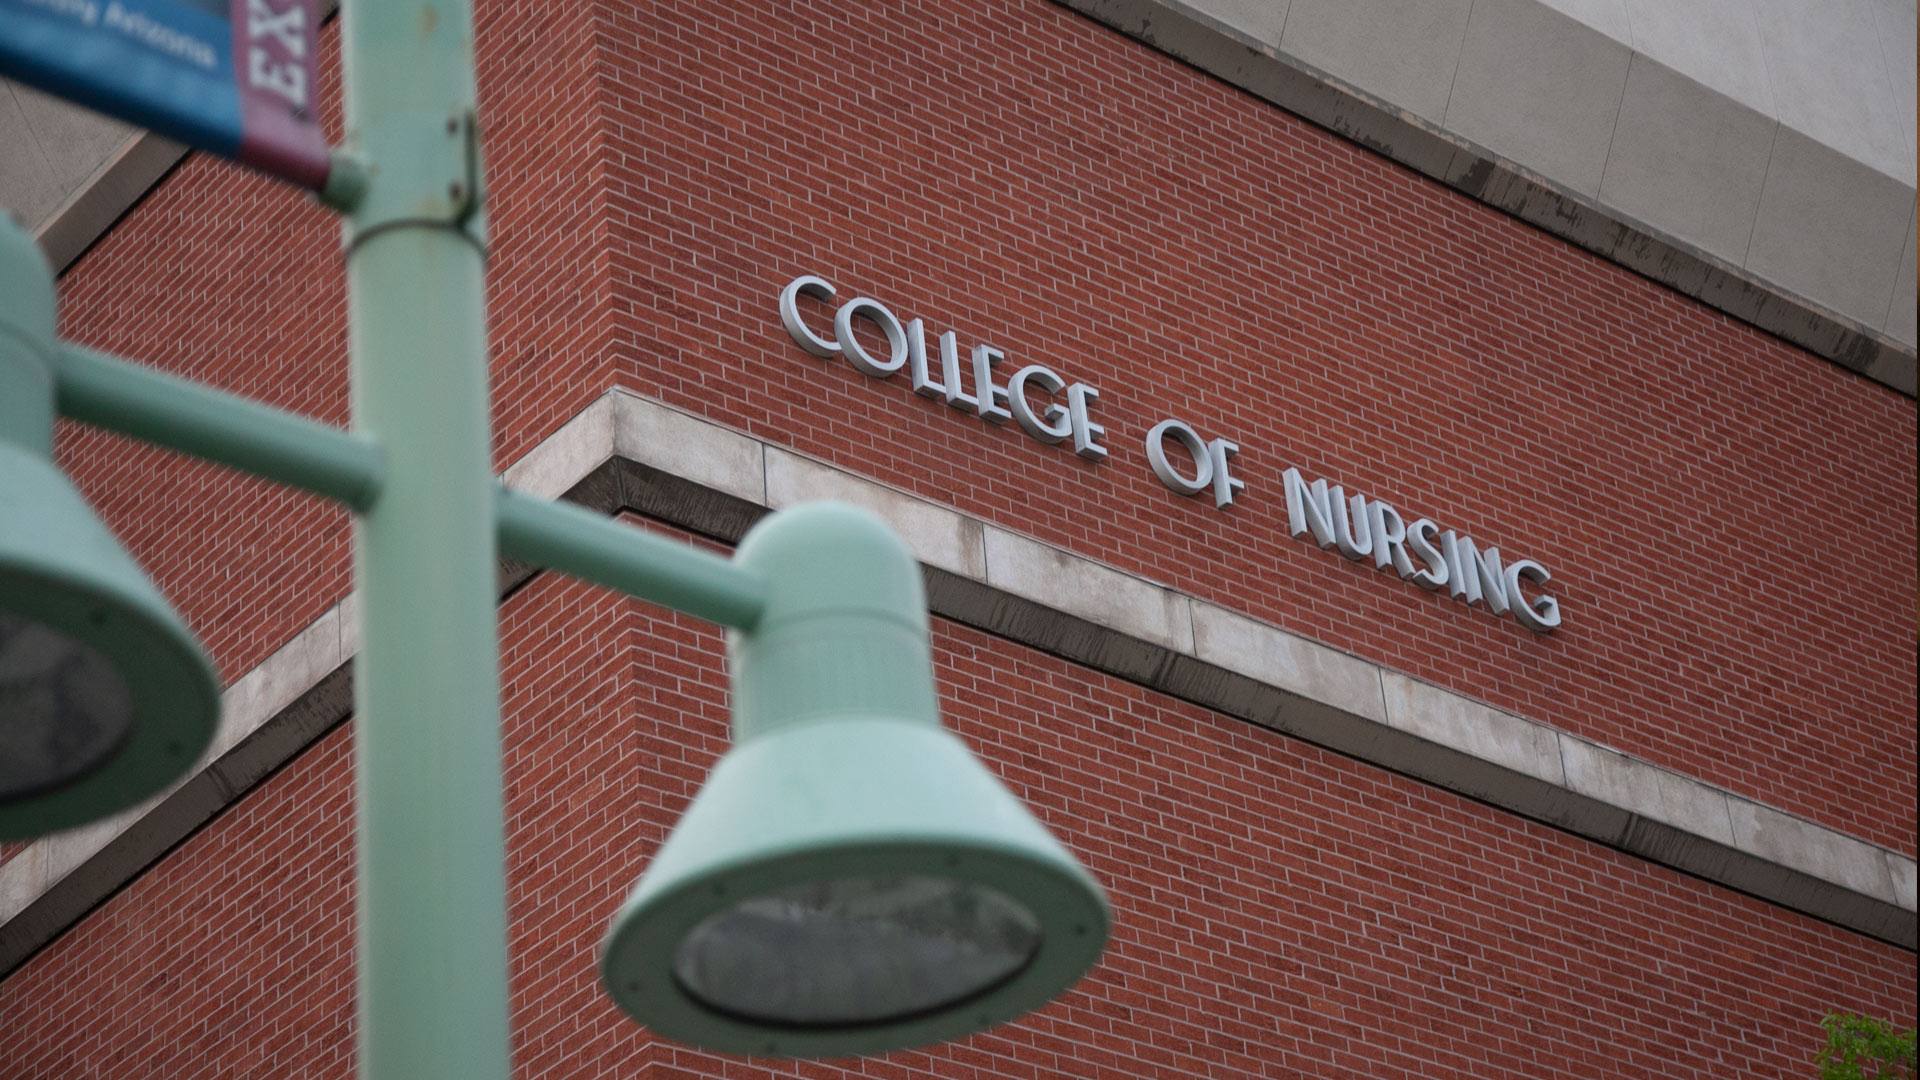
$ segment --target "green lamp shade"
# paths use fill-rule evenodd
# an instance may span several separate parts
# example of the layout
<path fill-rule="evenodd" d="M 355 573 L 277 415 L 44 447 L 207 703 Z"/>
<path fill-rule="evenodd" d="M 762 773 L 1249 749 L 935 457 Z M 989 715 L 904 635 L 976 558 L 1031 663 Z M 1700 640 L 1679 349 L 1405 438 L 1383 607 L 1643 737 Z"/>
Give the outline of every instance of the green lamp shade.
<path fill-rule="evenodd" d="M 0 441 L 0 839 L 18 839 L 88 823 L 150 796 L 191 767 L 210 740 L 218 722 L 218 683 L 193 638 L 55 465 L 36 453 Z"/>
<path fill-rule="evenodd" d="M 735 740 L 616 917 L 602 954 L 602 979 L 617 1005 L 660 1034 L 723 1052 L 789 1057 L 835 1057 L 919 1046 L 961 1036 L 1019 1016 L 1061 994 L 1092 966 L 1104 946 L 1111 916 L 1099 885 L 956 736 L 941 728 L 933 679 L 930 636 L 919 568 L 898 538 L 869 513 L 836 504 L 812 504 L 777 513 L 750 532 L 735 557 L 767 586 L 767 607 L 753 628 L 730 637 Z"/>
<path fill-rule="evenodd" d="M 660 1034 L 719 1051 L 787 1057 L 827 1057 L 882 1052 L 959 1037 L 1030 1012 L 1066 989 L 1094 964 L 1106 940 L 1110 917 L 1099 886 L 955 736 L 937 727 L 882 720 L 850 720 L 797 726 L 758 737 L 724 757 L 615 920 L 601 960 L 607 990 L 623 1009 Z"/>

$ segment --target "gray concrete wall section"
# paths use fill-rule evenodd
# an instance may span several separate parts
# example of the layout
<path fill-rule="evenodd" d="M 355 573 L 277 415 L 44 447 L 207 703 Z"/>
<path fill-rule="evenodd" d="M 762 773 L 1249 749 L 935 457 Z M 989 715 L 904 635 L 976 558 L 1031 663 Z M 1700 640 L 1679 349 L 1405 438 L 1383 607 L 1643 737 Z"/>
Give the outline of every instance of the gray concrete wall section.
<path fill-rule="evenodd" d="M 769 510 L 816 498 L 838 498 L 871 508 L 899 529 L 923 564 L 935 613 L 1220 712 L 1232 715 L 1901 946 L 1916 947 L 1915 860 L 1599 745 L 1568 735 L 1160 585 L 622 391 L 610 391 L 506 472 L 507 485 L 546 497 L 566 497 L 604 513 L 630 510 L 732 542 Z M 0 975 L 11 970 L 349 713 L 355 600 L 350 596 L 225 691 L 221 729 L 207 763 L 174 789 L 109 821 L 37 841 L 0 867 Z M 502 569 L 503 595 L 532 575 L 529 566 Z"/>
<path fill-rule="evenodd" d="M 136 133 L 130 126 L 72 106 L 25 85 L 0 79 L 0 182 L 0 200 L 28 227 L 38 227 Z"/>
<path fill-rule="evenodd" d="M 23 85 L 0 79 L 0 205 L 33 233 L 56 271 L 63 271 L 183 158 L 187 151 L 183 145 L 65 103 Z"/>
<path fill-rule="evenodd" d="M 71 193 L 61 205 L 34 229 L 35 237 L 56 272 L 64 272 L 117 222 L 120 218 L 187 156 L 187 147 L 147 131 L 137 131 L 124 141 L 85 184 Z"/>
<path fill-rule="evenodd" d="M 1398 0 L 1056 0 L 1141 41 L 1474 197 L 1909 396 L 1915 395 L 1914 0 Z"/>

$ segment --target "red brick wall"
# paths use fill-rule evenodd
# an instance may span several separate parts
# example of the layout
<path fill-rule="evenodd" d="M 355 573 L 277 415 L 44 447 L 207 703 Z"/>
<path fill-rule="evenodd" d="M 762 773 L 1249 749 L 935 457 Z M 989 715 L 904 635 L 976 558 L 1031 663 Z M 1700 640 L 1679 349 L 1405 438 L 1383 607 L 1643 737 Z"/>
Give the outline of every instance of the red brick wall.
<path fill-rule="evenodd" d="M 1054 5 L 1003 2 L 898 4 L 882 15 L 785 2 L 722 18 L 700 3 L 604 6 L 602 44 L 612 59 L 610 195 L 620 381 L 632 388 L 1474 696 L 1913 854 L 1915 404 L 1436 185 Z M 802 271 L 958 334 L 1096 385 L 1114 454 L 1099 467 L 909 393 L 904 374 L 883 383 L 801 353 L 779 327 L 773 295 Z M 1547 638 L 1287 538 L 1281 473 L 1290 464 L 1546 564 L 1567 622 Z M 1168 416 L 1238 442 L 1246 495 L 1229 513 L 1167 491 L 1146 469 L 1143 433 Z"/>
<path fill-rule="evenodd" d="M 1904 852 L 1914 853 L 1915 651 L 1906 616 L 1887 617 L 1883 598 L 1916 594 L 1914 403 L 1798 352 L 1334 138 L 1066 11 L 1026 0 L 831 19 L 806 4 L 754 14 L 702 5 L 566 9 L 485 2 L 479 24 L 492 186 L 494 375 L 500 463 L 511 462 L 613 381 Z M 345 418 L 343 302 L 334 226 L 299 197 L 196 158 L 62 279 L 70 336 L 338 423 Z M 92 432 L 64 439 L 62 458 L 201 634 L 229 679 L 246 670 L 347 588 L 347 518 L 317 502 Z M 778 328 L 773 292 L 806 269 L 930 322 L 1097 385 L 1113 457 L 1098 467 L 834 364 L 803 356 Z M 1551 567 L 1567 624 L 1547 638 L 1286 538 L 1280 471 L 1292 464 Z M 1237 440 L 1247 493 L 1229 513 L 1171 494 L 1147 473 L 1140 439 L 1164 416 Z"/>
<path fill-rule="evenodd" d="M 1916 668 L 1905 599 L 1916 594 L 1914 405 L 1388 164 L 1063 10 L 1025 0 L 850 14 L 813 6 L 575 6 L 484 0 L 479 23 L 495 246 L 491 282 L 499 462 L 511 461 L 614 382 L 1911 854 Z M 970 631 L 941 626 L 941 676 L 951 718 L 1111 885 L 1121 917 L 1113 951 L 1093 980 L 1036 1019 L 953 1046 L 864 1064 L 865 1073 L 1577 1076 L 1805 1071 L 1820 1011 L 1858 1009 L 1913 1022 L 1914 955 Z M 351 1044 L 348 734 L 331 735 L 0 984 L 0 1076 L 345 1075 Z M 504 608 L 516 1026 L 523 1076 L 720 1074 L 717 1060 L 650 1042 L 608 1009 L 592 982 L 592 952 L 608 917 L 724 740 L 714 634 L 580 586 L 540 578 Z M 334 225 L 293 195 L 195 159 L 63 278 L 68 335 L 337 423 L 346 419 L 343 308 Z M 346 517 L 316 502 L 100 434 L 67 430 L 61 458 L 196 628 L 229 679 L 249 668 L 348 589 Z M 802 271 L 1099 387 L 1112 458 L 1099 467 L 798 352 L 779 329 L 772 294 Z M 1279 473 L 1293 464 L 1552 567 L 1568 623 L 1545 638 L 1287 539 Z M 1171 495 L 1148 475 L 1139 439 L 1164 416 L 1237 441 L 1248 492 L 1230 513 Z"/>
<path fill-rule="evenodd" d="M 1911 954 L 962 627 L 936 625 L 940 683 L 949 720 L 1110 887 L 1118 918 L 1108 957 L 1074 992 L 1034 1017 L 958 1043 L 848 1065 L 851 1075 L 1078 1077 L 1101 1075 L 1523 1078 L 1806 1073 L 1824 1009 L 1863 1010 L 1913 1023 L 1915 979 Z M 0 1074 L 10 1078 L 348 1077 L 352 1043 L 350 730 L 335 731 L 0 985 Z M 607 920 L 725 742 L 717 632 L 584 586 L 543 575 L 504 607 L 511 928 L 518 1075 L 525 1077 L 758 1076 L 768 1073 L 653 1040 L 605 1003 L 592 964 Z M 844 1076 L 839 1067 L 806 1066 L 797 1075 Z"/>

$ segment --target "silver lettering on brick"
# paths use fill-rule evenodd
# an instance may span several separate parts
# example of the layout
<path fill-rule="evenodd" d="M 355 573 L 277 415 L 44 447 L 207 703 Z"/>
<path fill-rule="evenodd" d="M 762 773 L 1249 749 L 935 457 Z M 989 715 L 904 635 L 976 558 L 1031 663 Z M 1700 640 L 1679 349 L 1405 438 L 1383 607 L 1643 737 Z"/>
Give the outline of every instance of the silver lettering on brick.
<path fill-rule="evenodd" d="M 779 311 L 783 324 L 791 338 L 806 352 L 816 357 L 830 358 L 840 353 L 842 347 L 837 343 L 820 338 L 803 322 L 798 310 L 798 296 L 803 295 L 813 296 L 825 302 L 831 302 L 836 293 L 834 286 L 816 275 L 801 275 L 784 287 L 779 295 Z"/>
<path fill-rule="evenodd" d="M 1214 462 L 1206 444 L 1190 426 L 1175 419 L 1166 419 L 1155 425 L 1146 437 L 1146 450 L 1152 472 L 1166 487 L 1182 495 L 1193 495 L 1209 487 L 1213 481 Z M 1169 458 L 1166 447 L 1168 437 L 1177 442 L 1191 460 L 1194 469 L 1191 477 L 1182 475 Z"/>

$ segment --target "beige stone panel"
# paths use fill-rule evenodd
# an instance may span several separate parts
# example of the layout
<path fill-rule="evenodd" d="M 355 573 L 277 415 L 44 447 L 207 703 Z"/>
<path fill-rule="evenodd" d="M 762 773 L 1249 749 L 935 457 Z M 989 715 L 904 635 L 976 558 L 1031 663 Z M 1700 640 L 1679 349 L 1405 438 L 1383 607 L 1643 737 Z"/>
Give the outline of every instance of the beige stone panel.
<path fill-rule="evenodd" d="M 1874 0 L 1874 15 L 1883 58 L 1887 67 L 1898 131 L 1907 138 L 1908 157 L 1912 160 L 1917 149 L 1915 144 L 1917 116 L 1916 83 L 1916 42 L 1920 37 L 1920 11 L 1913 0 Z"/>
<path fill-rule="evenodd" d="M 40 841 L 34 841 L 0 865 L 0 925 L 12 918 L 39 897 L 47 885 L 47 867 L 48 845 Z"/>
<path fill-rule="evenodd" d="M 616 452 L 634 462 L 644 464 L 758 504 L 766 505 L 765 472 L 762 443 L 749 437 L 629 393 L 615 391 L 614 445 Z"/>
<path fill-rule="evenodd" d="M 1062 550 L 986 525 L 987 582 L 995 588 L 1097 624 L 1191 656 L 1194 650 L 1192 620 L 1188 597 Z"/>
<path fill-rule="evenodd" d="M 145 131 L 136 131 L 109 156 L 80 187 L 36 226 L 36 238 L 56 271 L 63 271 L 187 154 L 185 146 Z"/>
<path fill-rule="evenodd" d="M 1197 13 L 1212 19 L 1267 46 L 1275 46 L 1280 42 L 1284 28 L 1289 20 L 1292 0 L 1185 0 L 1183 5 L 1177 0 L 1172 6 L 1184 6 Z"/>
<path fill-rule="evenodd" d="M 1728 800 L 1737 847 L 1753 855 L 1889 903 L 1897 902 L 1892 876 L 1883 849 L 1750 800 L 1735 797 Z"/>
<path fill-rule="evenodd" d="M 1896 905 L 1911 911 L 1916 909 L 1916 861 L 1887 850 L 1884 854 L 1889 867 L 1890 876 L 1893 883 Z"/>
<path fill-rule="evenodd" d="M 1581 23 L 1621 43 L 1631 45 L 1631 26 L 1623 0 L 1537 0 L 1541 4 Z"/>
<path fill-rule="evenodd" d="M 137 132 L 132 126 L 71 104 L 27 86 L 15 83 L 13 87 L 16 99 L 46 161 L 63 198 L 83 184 Z"/>
<path fill-rule="evenodd" d="M 1602 204 L 1736 265 L 1746 256 L 1778 122 L 1644 55 L 1633 56 L 1599 194 Z"/>
<path fill-rule="evenodd" d="M 1588 195 L 1598 194 L 1629 65 L 1630 47 L 1582 22 L 1530 0 L 1475 0 L 1444 122 L 1452 131 L 1574 191 Z"/>
<path fill-rule="evenodd" d="M 220 725 L 200 765 L 218 758 L 291 704 L 342 663 L 342 605 L 335 605 L 225 690 L 222 696 Z"/>
<path fill-rule="evenodd" d="M 898 532 L 918 561 L 976 580 L 985 580 L 987 568 L 982 524 L 956 512 L 806 458 L 770 446 L 765 449 L 768 505 L 777 510 L 809 501 L 828 500 L 850 503 L 874 512 Z"/>
<path fill-rule="evenodd" d="M 1433 743 L 1550 783 L 1565 786 L 1565 777 L 1556 735 L 1552 730 L 1424 682 L 1384 670 L 1382 681 L 1389 725 Z"/>
<path fill-rule="evenodd" d="M 1745 266 L 1753 273 L 1877 330 L 1885 326 L 1889 302 L 1906 237 L 1894 222 L 1911 222 L 1915 195 L 1914 189 L 1782 123 L 1777 131 Z"/>
<path fill-rule="evenodd" d="M 0 79 L 0 149 L 0 207 L 30 230 L 61 204 L 64 194 L 38 143 L 19 103 L 17 85 Z"/>
<path fill-rule="evenodd" d="M 1438 124 L 1444 117 L 1473 0 L 1293 0 L 1281 44 L 1282 51 L 1395 106 Z"/>
<path fill-rule="evenodd" d="M 1205 602 L 1193 601 L 1192 608 L 1196 658 L 1263 683 L 1379 723 L 1387 722 L 1378 666 Z"/>
<path fill-rule="evenodd" d="M 1722 95 L 1770 118 L 1775 115 L 1763 44 L 1750 0 L 1624 0 L 1636 52 L 1660 63 Z"/>
<path fill-rule="evenodd" d="M 1911 347 L 1916 345 L 1916 228 L 1920 221 L 1911 221 L 1907 229 L 1904 250 L 1894 284 L 1884 328 L 1887 335 Z"/>
<path fill-rule="evenodd" d="M 1568 789 L 1730 847 L 1735 843 L 1725 793 L 1703 783 L 1589 742 L 1562 734 L 1559 740 Z"/>
<path fill-rule="evenodd" d="M 616 396 L 610 393 L 603 395 L 551 434 L 526 455 L 506 470 L 501 479 L 508 488 L 546 499 L 558 498 L 613 455 Z"/>
<path fill-rule="evenodd" d="M 1895 104 L 1893 85 L 1882 50 L 1875 8 L 1879 0 L 1753 0 L 1754 11 L 1766 50 L 1766 58 L 1777 118 L 1784 124 L 1910 187 L 1916 182 L 1911 125 L 1902 123 L 1907 111 Z M 1914 48 L 1913 37 L 1907 37 L 1906 48 Z"/>

